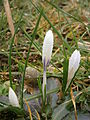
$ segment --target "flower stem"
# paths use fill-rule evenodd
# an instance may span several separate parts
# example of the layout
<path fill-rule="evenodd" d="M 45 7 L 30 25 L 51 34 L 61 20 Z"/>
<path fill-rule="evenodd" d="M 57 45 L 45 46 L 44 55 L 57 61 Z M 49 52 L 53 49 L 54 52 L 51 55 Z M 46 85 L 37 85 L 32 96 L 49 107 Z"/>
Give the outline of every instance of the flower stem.
<path fill-rule="evenodd" d="M 43 103 L 47 102 L 46 101 L 46 96 L 45 98 L 46 94 L 46 70 L 44 70 L 43 75 Z"/>

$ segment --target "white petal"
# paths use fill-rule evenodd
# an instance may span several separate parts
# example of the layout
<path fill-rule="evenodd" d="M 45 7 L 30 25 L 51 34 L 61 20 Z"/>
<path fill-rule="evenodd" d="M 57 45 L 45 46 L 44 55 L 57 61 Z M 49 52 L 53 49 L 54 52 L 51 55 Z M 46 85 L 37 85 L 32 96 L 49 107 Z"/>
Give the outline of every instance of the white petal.
<path fill-rule="evenodd" d="M 42 61 L 44 64 L 44 60 L 45 58 L 45 62 L 47 66 L 48 61 L 49 63 L 51 58 L 53 46 L 53 34 L 51 30 L 49 30 L 46 34 L 45 38 L 44 39 L 43 47 L 42 54 Z"/>
<path fill-rule="evenodd" d="M 11 87 L 9 87 L 9 101 L 11 105 L 16 107 L 20 107 L 18 99 L 15 93 Z"/>
<path fill-rule="evenodd" d="M 72 69 L 73 66 L 75 71 L 78 69 L 80 61 L 80 52 L 77 50 L 75 50 L 71 56 L 69 60 L 69 70 Z"/>
<path fill-rule="evenodd" d="M 75 50 L 72 54 L 69 60 L 69 64 L 68 73 L 68 78 L 67 87 L 69 85 L 71 81 L 74 76 L 75 73 L 79 67 L 80 61 L 80 52 L 77 50 Z"/>
<path fill-rule="evenodd" d="M 90 75 L 88 77 L 90 80 Z"/>

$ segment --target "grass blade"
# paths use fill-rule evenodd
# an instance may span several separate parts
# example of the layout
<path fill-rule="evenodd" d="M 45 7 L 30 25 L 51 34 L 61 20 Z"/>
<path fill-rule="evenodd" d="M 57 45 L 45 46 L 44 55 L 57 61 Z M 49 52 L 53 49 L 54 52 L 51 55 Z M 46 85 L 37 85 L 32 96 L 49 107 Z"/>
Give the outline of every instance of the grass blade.
<path fill-rule="evenodd" d="M 23 13 L 22 15 L 21 13 L 21 16 L 16 27 L 14 36 L 12 37 L 10 46 L 9 53 L 9 57 L 8 61 L 9 65 L 9 74 L 10 84 L 11 89 L 12 87 L 12 81 L 11 68 L 11 58 L 12 48 L 14 41 L 15 35 L 17 32 L 19 25 L 21 21 Z"/>
<path fill-rule="evenodd" d="M 63 94 L 65 92 L 66 84 L 67 84 L 68 72 L 68 66 L 69 60 L 66 58 L 65 58 L 63 66 L 63 79 L 62 88 Z"/>
<path fill-rule="evenodd" d="M 24 68 L 22 80 L 21 93 L 21 106 L 23 109 L 23 94 L 24 84 L 25 72 L 28 60 L 31 49 L 31 47 L 33 43 L 33 41 L 35 37 L 37 29 L 39 25 L 40 20 L 42 15 L 42 10 L 41 12 L 38 19 L 33 33 L 31 42 L 30 43 L 29 50 L 28 51 L 26 60 Z"/>
<path fill-rule="evenodd" d="M 62 9 L 56 5 L 52 2 L 50 2 L 47 0 L 45 1 L 47 2 L 55 8 L 61 12 L 74 19 L 77 21 L 81 22 L 84 26 L 86 26 L 81 20 L 70 14 L 66 12 Z"/>

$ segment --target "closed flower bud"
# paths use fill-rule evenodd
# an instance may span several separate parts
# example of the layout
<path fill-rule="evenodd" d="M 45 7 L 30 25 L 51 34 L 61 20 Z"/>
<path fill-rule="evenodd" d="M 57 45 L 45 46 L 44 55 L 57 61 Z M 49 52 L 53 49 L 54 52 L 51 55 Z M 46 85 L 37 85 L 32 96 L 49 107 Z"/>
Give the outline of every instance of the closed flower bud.
<path fill-rule="evenodd" d="M 15 93 L 11 87 L 9 87 L 9 101 L 11 105 L 16 107 L 20 107 L 18 99 Z"/>
<path fill-rule="evenodd" d="M 68 74 L 68 76 L 67 87 L 68 87 L 71 81 L 74 76 L 75 72 L 78 70 L 80 62 L 80 52 L 77 50 L 75 50 L 72 54 L 69 60 Z"/>
<path fill-rule="evenodd" d="M 47 66 L 49 63 L 51 58 L 53 46 L 53 34 L 51 30 L 49 30 L 46 34 L 46 35 L 44 39 L 43 47 L 42 54 L 42 61 L 45 66 Z"/>

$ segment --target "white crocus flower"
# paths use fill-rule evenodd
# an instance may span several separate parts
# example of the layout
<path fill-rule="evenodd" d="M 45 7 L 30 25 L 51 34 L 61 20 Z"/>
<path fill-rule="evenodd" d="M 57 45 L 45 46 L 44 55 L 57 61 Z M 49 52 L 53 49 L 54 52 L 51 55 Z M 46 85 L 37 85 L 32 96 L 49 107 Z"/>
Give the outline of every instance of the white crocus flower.
<path fill-rule="evenodd" d="M 45 38 L 44 39 L 43 47 L 42 54 L 42 59 L 43 65 L 44 63 L 46 67 L 49 63 L 51 58 L 53 46 L 53 34 L 51 30 L 49 30 L 46 34 Z"/>
<path fill-rule="evenodd" d="M 20 107 L 19 102 L 17 96 L 11 87 L 9 87 L 9 101 L 11 105 L 16 107 Z"/>
<path fill-rule="evenodd" d="M 80 52 L 77 50 L 75 50 L 72 54 L 69 60 L 68 74 L 67 85 L 66 89 L 67 89 L 71 81 L 74 76 L 75 73 L 79 67 L 80 61 Z"/>
<path fill-rule="evenodd" d="M 46 84 L 46 69 L 51 59 L 52 52 L 53 46 L 53 34 L 51 30 L 49 30 L 46 34 L 46 35 L 44 39 L 43 47 L 42 52 L 42 60 L 44 69 L 43 76 L 43 99 L 44 97 L 44 91 Z"/>

